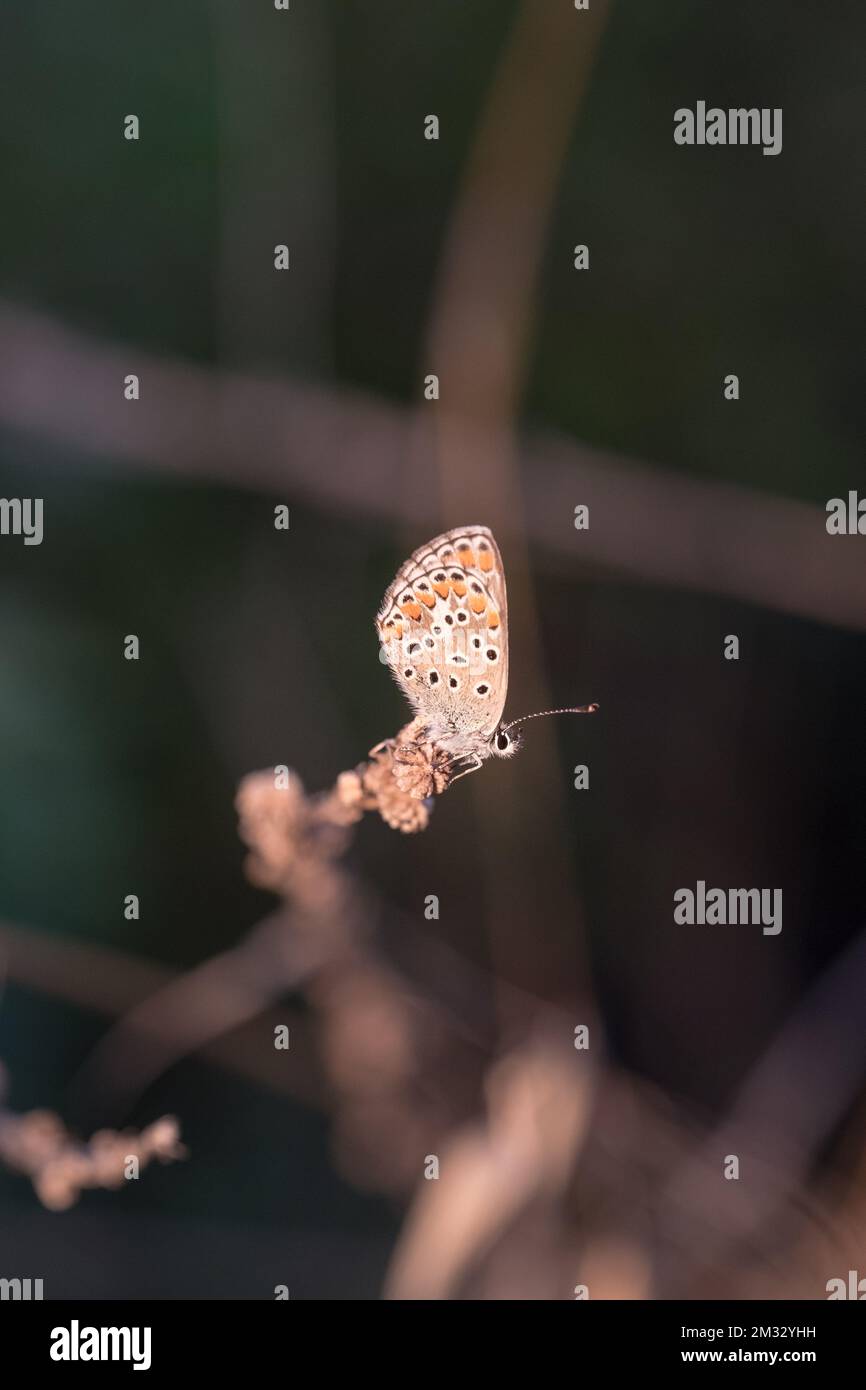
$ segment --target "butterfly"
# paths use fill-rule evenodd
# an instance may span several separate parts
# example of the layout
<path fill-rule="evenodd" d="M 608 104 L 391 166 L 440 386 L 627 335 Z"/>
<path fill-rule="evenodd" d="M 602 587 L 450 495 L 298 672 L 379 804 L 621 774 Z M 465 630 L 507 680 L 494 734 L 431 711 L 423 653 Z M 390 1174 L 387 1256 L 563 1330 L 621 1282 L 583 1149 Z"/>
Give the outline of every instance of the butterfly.
<path fill-rule="evenodd" d="M 596 712 L 596 704 L 530 715 L 506 724 L 502 720 L 508 685 L 508 628 L 505 574 L 499 549 L 490 530 L 482 526 L 465 526 L 444 533 L 417 549 L 401 568 L 384 596 L 376 621 L 383 657 L 415 711 L 415 718 L 389 746 L 393 759 L 394 777 L 401 789 L 418 799 L 441 793 L 454 781 L 480 768 L 489 757 L 511 757 L 521 744 L 515 726 L 549 714 Z"/>

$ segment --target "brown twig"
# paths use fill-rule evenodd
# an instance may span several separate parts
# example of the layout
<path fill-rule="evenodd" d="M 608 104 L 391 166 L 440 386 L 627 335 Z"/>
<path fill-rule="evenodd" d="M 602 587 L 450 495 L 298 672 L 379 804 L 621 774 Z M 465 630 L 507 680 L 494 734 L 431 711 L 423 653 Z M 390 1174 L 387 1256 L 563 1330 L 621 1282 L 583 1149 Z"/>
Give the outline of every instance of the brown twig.
<path fill-rule="evenodd" d="M 154 1160 L 164 1163 L 183 1158 L 187 1152 L 180 1142 L 177 1120 L 166 1115 L 139 1132 L 102 1130 L 94 1134 L 88 1142 L 81 1142 L 69 1133 L 57 1115 L 41 1109 L 19 1114 L 0 1106 L 0 1159 L 7 1167 L 30 1178 L 37 1195 L 44 1206 L 55 1211 L 69 1209 L 85 1188 L 120 1188 L 126 1180 L 138 1177 L 140 1170 Z M 132 1159 L 136 1165 L 130 1172 Z"/>
<path fill-rule="evenodd" d="M 0 349 L 6 357 L 0 383 L 0 422 L 63 446 L 110 457 L 115 470 L 125 465 L 266 491 L 288 501 L 309 502 L 337 515 L 440 529 L 440 501 L 422 469 L 407 478 L 405 462 L 412 445 L 415 415 L 362 393 L 211 370 L 95 339 L 52 318 L 0 302 Z M 827 538 L 823 508 L 737 486 L 696 479 L 550 434 L 521 442 L 520 464 L 533 486 L 524 493 L 526 535 L 535 547 L 563 563 L 597 565 L 643 582 L 720 594 L 857 631 L 866 630 L 866 571 L 855 547 L 834 544 Z M 576 501 L 587 502 L 595 515 L 617 520 L 581 532 L 578 550 L 569 521 Z M 470 459 L 488 448 L 486 425 L 465 424 L 462 447 Z M 125 403 L 117 384 L 134 369 L 148 385 L 147 399 Z M 47 397 L 42 385 L 47 378 L 57 385 Z"/>

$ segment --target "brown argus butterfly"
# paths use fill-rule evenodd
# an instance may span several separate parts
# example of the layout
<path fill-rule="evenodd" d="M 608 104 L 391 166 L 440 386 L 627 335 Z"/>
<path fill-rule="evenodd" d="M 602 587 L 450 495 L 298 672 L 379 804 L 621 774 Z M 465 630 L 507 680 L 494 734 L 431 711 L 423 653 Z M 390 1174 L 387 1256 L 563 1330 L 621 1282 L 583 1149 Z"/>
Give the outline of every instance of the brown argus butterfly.
<path fill-rule="evenodd" d="M 417 799 L 443 792 L 453 781 L 479 768 L 490 756 L 511 757 L 519 746 L 519 736 L 512 732 L 519 723 L 548 714 L 595 712 L 595 704 L 563 710 L 547 711 L 502 724 L 508 677 L 508 630 L 505 576 L 498 547 L 488 527 L 470 526 L 450 530 L 419 548 L 401 568 L 386 593 L 376 623 L 386 662 L 415 710 L 415 720 L 392 745 L 394 776 L 401 789 Z"/>

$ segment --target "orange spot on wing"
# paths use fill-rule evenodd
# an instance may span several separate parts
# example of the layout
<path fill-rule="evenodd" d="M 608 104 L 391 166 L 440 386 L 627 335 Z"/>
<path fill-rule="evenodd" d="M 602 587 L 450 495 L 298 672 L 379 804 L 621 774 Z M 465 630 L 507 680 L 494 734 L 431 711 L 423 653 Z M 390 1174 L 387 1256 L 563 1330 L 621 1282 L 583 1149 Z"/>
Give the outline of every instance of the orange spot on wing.
<path fill-rule="evenodd" d="M 446 580 L 445 582 L 433 582 L 432 586 L 435 592 L 443 599 L 447 598 L 449 591 L 449 584 Z"/>
<path fill-rule="evenodd" d="M 493 555 L 489 550 L 479 551 L 479 568 L 485 572 L 492 570 L 494 563 Z"/>
<path fill-rule="evenodd" d="M 476 562 L 476 558 L 473 550 L 469 547 L 459 547 L 457 553 L 458 559 L 464 567 L 475 566 Z"/>
<path fill-rule="evenodd" d="M 473 612 L 477 614 L 483 613 L 486 607 L 486 601 L 483 595 L 472 595 L 470 598 L 470 607 Z"/>
<path fill-rule="evenodd" d="M 465 596 L 467 589 L 466 583 L 462 580 L 451 580 L 451 588 L 456 595 L 461 598 Z"/>
<path fill-rule="evenodd" d="M 488 617 L 488 629 L 497 629 L 500 625 L 500 619 L 498 613 L 492 609 Z"/>
<path fill-rule="evenodd" d="M 400 605 L 401 612 L 408 618 L 413 621 L 419 621 L 422 615 L 422 609 L 419 603 L 411 601 L 406 601 Z"/>
<path fill-rule="evenodd" d="M 403 625 L 402 621 L 396 621 L 394 624 L 394 629 L 395 635 L 398 640 L 402 640 L 403 634 Z"/>
<path fill-rule="evenodd" d="M 435 604 L 435 596 L 427 591 L 419 590 L 414 590 L 415 596 L 417 601 L 423 604 L 428 608 L 432 608 Z"/>

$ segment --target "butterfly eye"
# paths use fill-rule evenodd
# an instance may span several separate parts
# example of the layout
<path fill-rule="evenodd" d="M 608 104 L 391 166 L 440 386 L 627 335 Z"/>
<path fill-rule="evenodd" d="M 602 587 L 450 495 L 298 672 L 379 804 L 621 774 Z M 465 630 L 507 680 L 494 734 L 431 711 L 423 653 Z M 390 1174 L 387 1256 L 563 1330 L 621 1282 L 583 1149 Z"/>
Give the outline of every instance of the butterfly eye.
<path fill-rule="evenodd" d="M 500 732 L 496 738 L 496 747 L 498 751 L 506 751 L 510 746 L 511 740 L 508 734 L 504 732 Z"/>

